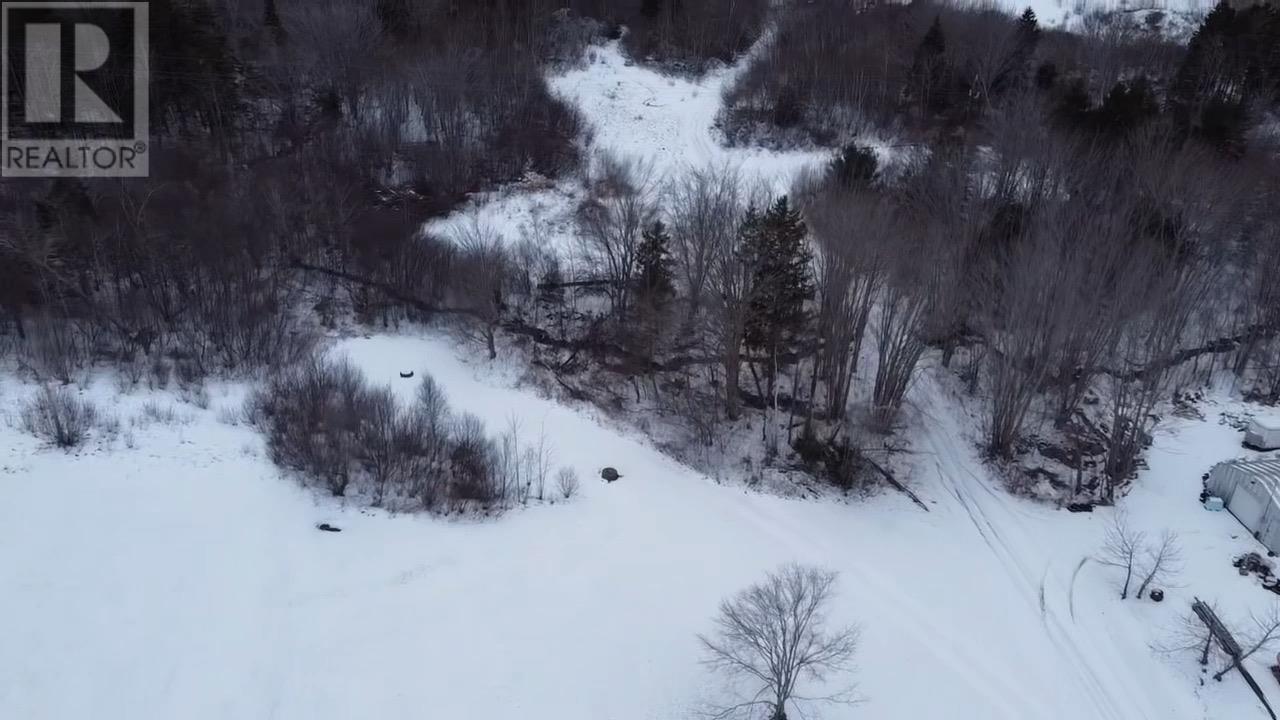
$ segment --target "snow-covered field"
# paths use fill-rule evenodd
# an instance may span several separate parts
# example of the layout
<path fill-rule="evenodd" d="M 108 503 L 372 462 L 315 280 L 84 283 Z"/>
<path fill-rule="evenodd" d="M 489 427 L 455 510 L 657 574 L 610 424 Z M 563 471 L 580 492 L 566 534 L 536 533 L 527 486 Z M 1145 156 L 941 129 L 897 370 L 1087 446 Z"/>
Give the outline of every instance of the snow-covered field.
<path fill-rule="evenodd" d="M 1195 660 L 1157 652 L 1193 595 L 1216 601 L 1231 618 L 1265 607 L 1274 597 L 1230 567 L 1231 555 L 1257 547 L 1229 514 L 1204 512 L 1196 501 L 1202 471 L 1239 451 L 1239 433 L 1217 422 L 1217 406 L 1206 407 L 1207 422 L 1173 419 L 1161 425 L 1147 470 L 1122 506 L 1143 531 L 1178 530 L 1188 568 L 1162 604 L 1118 600 L 1114 571 L 1084 560 L 1099 548 L 1109 511 L 1075 515 L 1010 497 L 977 461 L 968 429 L 976 426 L 943 378 L 930 375 L 914 388 L 907 416 L 914 443 L 912 486 L 931 508 L 927 513 L 893 492 L 851 503 L 785 499 L 712 482 L 590 409 L 563 406 L 517 386 L 508 369 L 461 357 L 454 343 L 435 334 L 336 339 L 334 351 L 349 356 L 376 381 L 410 394 L 417 382 L 399 379 L 401 370 L 430 371 L 456 408 L 476 413 L 495 431 L 514 415 L 529 432 L 546 427 L 558 465 L 574 466 L 585 480 L 581 494 L 570 501 L 536 505 L 490 521 L 445 520 L 361 510 L 301 489 L 267 462 L 257 433 L 233 421 L 246 387 L 213 385 L 207 410 L 162 391 L 121 391 L 105 376 L 80 391 L 121 418 L 122 435 L 70 454 L 43 447 L 8 423 L 0 429 L 0 718 L 129 720 L 151 718 L 642 720 L 689 717 L 716 694 L 718 683 L 701 668 L 696 632 L 707 631 L 718 601 L 787 560 L 821 564 L 841 572 L 833 620 L 862 627 L 855 677 L 860 705 L 823 707 L 825 718 L 1088 719 L 1233 720 L 1265 716 L 1239 678 L 1200 686 Z M 783 189 L 797 170 L 823 156 L 722 149 L 710 126 L 728 69 L 697 83 L 668 79 L 628 63 L 609 45 L 587 67 L 554 80 L 594 125 L 596 146 L 649 158 L 660 172 L 727 160 Z M 496 193 L 444 223 L 481 220 L 513 239 L 529 234 L 565 243 L 574 187 Z M 36 389 L 5 375 L 0 393 L 9 412 Z M 177 409 L 175 423 L 141 422 L 147 402 Z M 1250 666 L 1276 703 L 1280 693 L 1259 657 Z M 609 486 L 594 478 L 608 464 L 625 476 Z M 317 532 L 317 521 L 338 525 L 342 533 Z"/>
<path fill-rule="evenodd" d="M 120 395 L 113 382 L 101 381 L 84 392 L 115 412 L 135 438 L 70 454 L 42 447 L 13 428 L 2 428 L 0 531 L 0 716 L 19 718 L 435 718 L 684 718 L 715 693 L 716 682 L 701 669 L 695 633 L 706 630 L 718 600 L 784 561 L 818 562 L 842 573 L 833 620 L 861 624 L 857 706 L 825 708 L 828 718 L 1249 718 L 1260 712 L 1238 678 L 1198 688 L 1195 660 L 1153 651 L 1195 593 L 1238 616 L 1273 597 L 1232 570 L 1230 556 L 1253 545 L 1230 516 L 1198 508 L 1199 474 L 1215 460 L 1238 452 L 1239 433 L 1211 421 L 1173 421 L 1162 430 L 1148 472 L 1124 505 L 1140 528 L 1180 530 L 1188 553 L 1188 571 L 1163 604 L 1119 601 L 1113 572 L 1091 563 L 1075 569 L 1099 544 L 1106 513 L 1068 514 L 1012 498 L 996 488 L 977 463 L 947 393 L 926 382 L 917 391 L 912 413 L 923 435 L 913 484 L 932 509 L 927 514 L 895 493 L 852 504 L 781 499 L 711 482 L 585 410 L 565 407 L 515 387 L 501 371 L 459 359 L 450 341 L 430 336 L 351 339 L 337 346 L 378 381 L 411 393 L 415 384 L 397 376 L 405 367 L 429 371 L 448 389 L 453 403 L 497 427 L 514 415 L 529 429 L 548 428 L 558 461 L 589 479 L 573 500 L 515 511 L 497 521 L 452 521 L 350 509 L 277 476 L 252 429 L 227 422 L 243 393 L 215 386 L 207 411 L 146 390 Z M 180 423 L 129 428 L 146 401 L 177 408 Z M 616 465 L 626 477 L 609 486 L 593 478 L 602 465 Z M 10 382 L 2 391 L 13 402 L 32 390 Z M 321 520 L 342 527 L 340 535 L 316 531 Z"/>

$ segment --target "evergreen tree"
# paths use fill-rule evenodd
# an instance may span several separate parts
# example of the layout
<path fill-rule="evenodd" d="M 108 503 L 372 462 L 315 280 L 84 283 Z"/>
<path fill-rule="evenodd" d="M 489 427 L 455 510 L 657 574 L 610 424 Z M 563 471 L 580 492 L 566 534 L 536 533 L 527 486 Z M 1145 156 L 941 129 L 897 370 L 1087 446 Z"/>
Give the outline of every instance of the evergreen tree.
<path fill-rule="evenodd" d="M 1092 106 L 1088 91 L 1082 78 L 1077 77 L 1066 83 L 1055 105 L 1054 112 L 1055 116 L 1067 126 L 1075 128 L 1087 128 L 1092 118 L 1091 110 Z"/>
<path fill-rule="evenodd" d="M 377 0 L 375 7 L 375 13 L 380 23 L 383 32 L 386 36 L 402 42 L 412 39 L 415 33 L 411 0 Z"/>
<path fill-rule="evenodd" d="M 1028 36 L 1038 40 L 1040 32 L 1038 25 L 1038 19 L 1033 9 L 1029 5 L 1020 17 L 1019 22 L 1019 32 L 1023 37 Z"/>
<path fill-rule="evenodd" d="M 1243 154 L 1251 108 L 1258 103 L 1272 103 L 1280 98 L 1280 12 L 1270 6 L 1258 5 L 1240 11 L 1222 0 L 1205 18 L 1190 40 L 1185 58 L 1176 75 L 1170 91 L 1170 108 L 1177 126 L 1186 134 L 1199 137 L 1229 155 Z"/>
<path fill-rule="evenodd" d="M 276 0 L 264 0 L 264 26 L 270 34 L 274 42 L 278 45 L 283 44 L 287 39 L 287 34 L 284 28 L 277 9 Z"/>
<path fill-rule="evenodd" d="M 783 352 L 803 333 L 809 319 L 805 304 L 812 299 L 814 291 L 811 269 L 812 256 L 807 240 L 807 228 L 798 210 L 792 208 L 787 197 L 782 195 L 759 219 L 758 231 L 747 235 L 747 250 L 755 260 L 755 271 L 752 294 L 744 336 L 745 345 L 763 351 L 774 359 Z M 771 362 L 766 374 L 772 389 L 776 367 Z"/>
<path fill-rule="evenodd" d="M 1031 63 L 1041 36 L 1038 20 L 1033 10 L 1028 7 L 1018 21 L 1013 47 L 1009 53 L 1002 61 L 1001 66 L 992 82 L 991 91 L 994 96 L 1022 87 L 1031 74 Z"/>
<path fill-rule="evenodd" d="M 670 253 L 670 236 L 664 224 L 660 221 L 656 221 L 642 232 L 642 240 L 637 250 L 637 263 L 639 283 L 639 293 L 642 300 L 658 306 L 670 298 L 674 291 L 672 260 Z"/>
<path fill-rule="evenodd" d="M 936 113 L 946 112 L 950 105 L 948 87 L 949 81 L 945 58 L 946 50 L 946 42 L 939 16 L 936 16 L 915 52 L 912 65 L 909 71 L 905 91 L 907 101 L 916 105 L 927 112 Z"/>
<path fill-rule="evenodd" d="M 837 181 L 846 188 L 851 188 L 868 185 L 873 181 L 878 170 L 878 160 L 873 150 L 869 147 L 856 145 L 852 143 L 843 148 L 832 162 L 831 169 Z"/>
<path fill-rule="evenodd" d="M 152 126 L 189 133 L 201 127 L 220 140 L 227 138 L 246 114 L 242 94 L 245 83 L 244 66 L 234 52 L 217 14 L 205 0 L 150 2 L 151 43 L 152 67 L 164 69 L 153 74 L 150 85 Z"/>
<path fill-rule="evenodd" d="M 1058 70 L 1056 65 L 1050 61 L 1045 61 L 1039 65 L 1036 71 L 1035 80 L 1037 88 L 1044 90 L 1050 90 L 1055 86 L 1058 76 Z"/>
<path fill-rule="evenodd" d="M 1191 106 L 1213 92 L 1213 77 L 1221 71 L 1224 58 L 1224 40 L 1233 34 L 1236 21 L 1236 12 L 1226 0 L 1220 0 L 1192 36 L 1188 44 L 1187 53 L 1176 75 L 1172 89 L 1173 99 L 1180 105 Z"/>
<path fill-rule="evenodd" d="M 1154 92 L 1146 77 L 1140 76 L 1131 81 L 1120 81 L 1109 91 L 1102 104 L 1094 114 L 1096 123 L 1100 131 L 1113 134 L 1124 134 L 1159 114 L 1159 106 Z"/>

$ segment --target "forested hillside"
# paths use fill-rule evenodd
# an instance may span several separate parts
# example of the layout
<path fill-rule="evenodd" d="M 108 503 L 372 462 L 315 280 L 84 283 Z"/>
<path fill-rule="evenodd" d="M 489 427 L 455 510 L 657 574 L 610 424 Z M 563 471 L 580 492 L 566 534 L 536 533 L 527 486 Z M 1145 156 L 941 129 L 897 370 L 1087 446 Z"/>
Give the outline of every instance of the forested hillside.
<path fill-rule="evenodd" d="M 148 177 L 0 178 L 0 618 L 0 718 L 265 718 L 790 719 L 1241 720 L 1280 705 L 1270 673 L 1280 634 L 1272 525 L 1280 495 L 1211 497 L 1213 473 L 1259 454 L 1240 443 L 1280 430 L 1280 6 L 1270 2 L 1172 3 L 786 0 L 151 0 Z M 113 108 L 129 99 L 129 81 L 104 64 L 89 89 Z M 72 9 L 37 16 L 61 23 L 66 41 Z M 10 122 L 31 107 L 10 91 Z"/>
<path fill-rule="evenodd" d="M 326 0 L 322 2 L 166 0 L 152 4 L 152 176 L 132 182 L 69 178 L 4 182 L 1 284 L 4 351 L 35 377 L 66 382 L 93 365 L 115 365 L 135 377 L 170 365 L 182 378 L 243 374 L 308 358 L 318 332 L 412 321 L 458 327 L 492 358 L 512 339 L 533 368 L 568 396 L 675 417 L 691 447 L 713 447 L 744 413 L 761 414 L 766 455 L 793 454 L 811 471 L 848 487 L 876 474 L 864 434 L 894 433 L 895 416 L 923 361 L 935 354 L 983 402 L 984 449 L 998 464 L 1047 455 L 1059 490 L 1106 500 L 1131 477 L 1160 406 L 1222 368 L 1234 373 L 1251 396 L 1280 399 L 1275 280 L 1280 264 L 1276 102 L 1280 92 L 1280 16 L 1274 6 L 1221 3 L 1182 42 L 1165 12 L 1095 12 L 1062 29 L 984 6 L 935 4 L 704 2 Z M 753 49 L 725 90 L 717 124 L 728 146 L 797 147 L 829 155 L 783 194 L 763 187 L 730 163 L 664 168 L 592 149 L 589 127 L 545 78 L 592 63 L 599 45 L 614 40 L 631 61 L 694 80 Z M 420 230 L 482 192 L 542 183 L 574 188 L 569 246 L 529 236 L 515 242 L 479 225 L 451 235 Z"/>

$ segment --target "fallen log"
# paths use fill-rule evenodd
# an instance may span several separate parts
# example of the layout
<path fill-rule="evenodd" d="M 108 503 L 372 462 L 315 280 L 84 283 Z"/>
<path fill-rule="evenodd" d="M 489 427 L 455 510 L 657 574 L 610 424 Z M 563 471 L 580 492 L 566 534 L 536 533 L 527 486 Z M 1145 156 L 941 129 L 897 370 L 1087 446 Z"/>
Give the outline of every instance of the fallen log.
<path fill-rule="evenodd" d="M 912 501 L 926 512 L 930 511 L 929 507 L 912 491 L 898 480 L 887 470 L 879 464 L 864 455 L 862 459 L 866 461 L 869 465 L 885 478 L 894 488 L 908 496 Z"/>

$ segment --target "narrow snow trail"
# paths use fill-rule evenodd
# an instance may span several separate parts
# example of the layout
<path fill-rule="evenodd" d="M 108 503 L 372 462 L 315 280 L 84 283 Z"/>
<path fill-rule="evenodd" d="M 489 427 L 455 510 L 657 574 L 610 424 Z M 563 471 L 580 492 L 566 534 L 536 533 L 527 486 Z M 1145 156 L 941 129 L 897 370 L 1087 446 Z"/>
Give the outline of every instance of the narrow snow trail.
<path fill-rule="evenodd" d="M 1117 623 L 1078 622 L 1073 616 L 1071 590 L 1082 561 L 1101 541 L 1096 521 L 1091 529 L 1083 519 L 1025 502 L 998 488 L 976 457 L 973 438 L 966 435 L 958 423 L 956 409 L 944 407 L 945 391 L 937 384 L 927 379 L 914 395 L 926 423 L 922 444 L 933 456 L 938 486 L 952 503 L 951 511 L 965 518 L 1003 568 L 1021 600 L 1020 612 L 1039 614 L 1043 652 L 1057 657 L 1060 670 L 1066 670 L 1080 691 L 1078 699 L 1088 703 L 1088 717 L 1125 719 L 1170 717 L 1182 681 L 1152 658 L 1150 664 L 1134 663 L 1134 650 L 1144 650 L 1145 639 Z"/>

